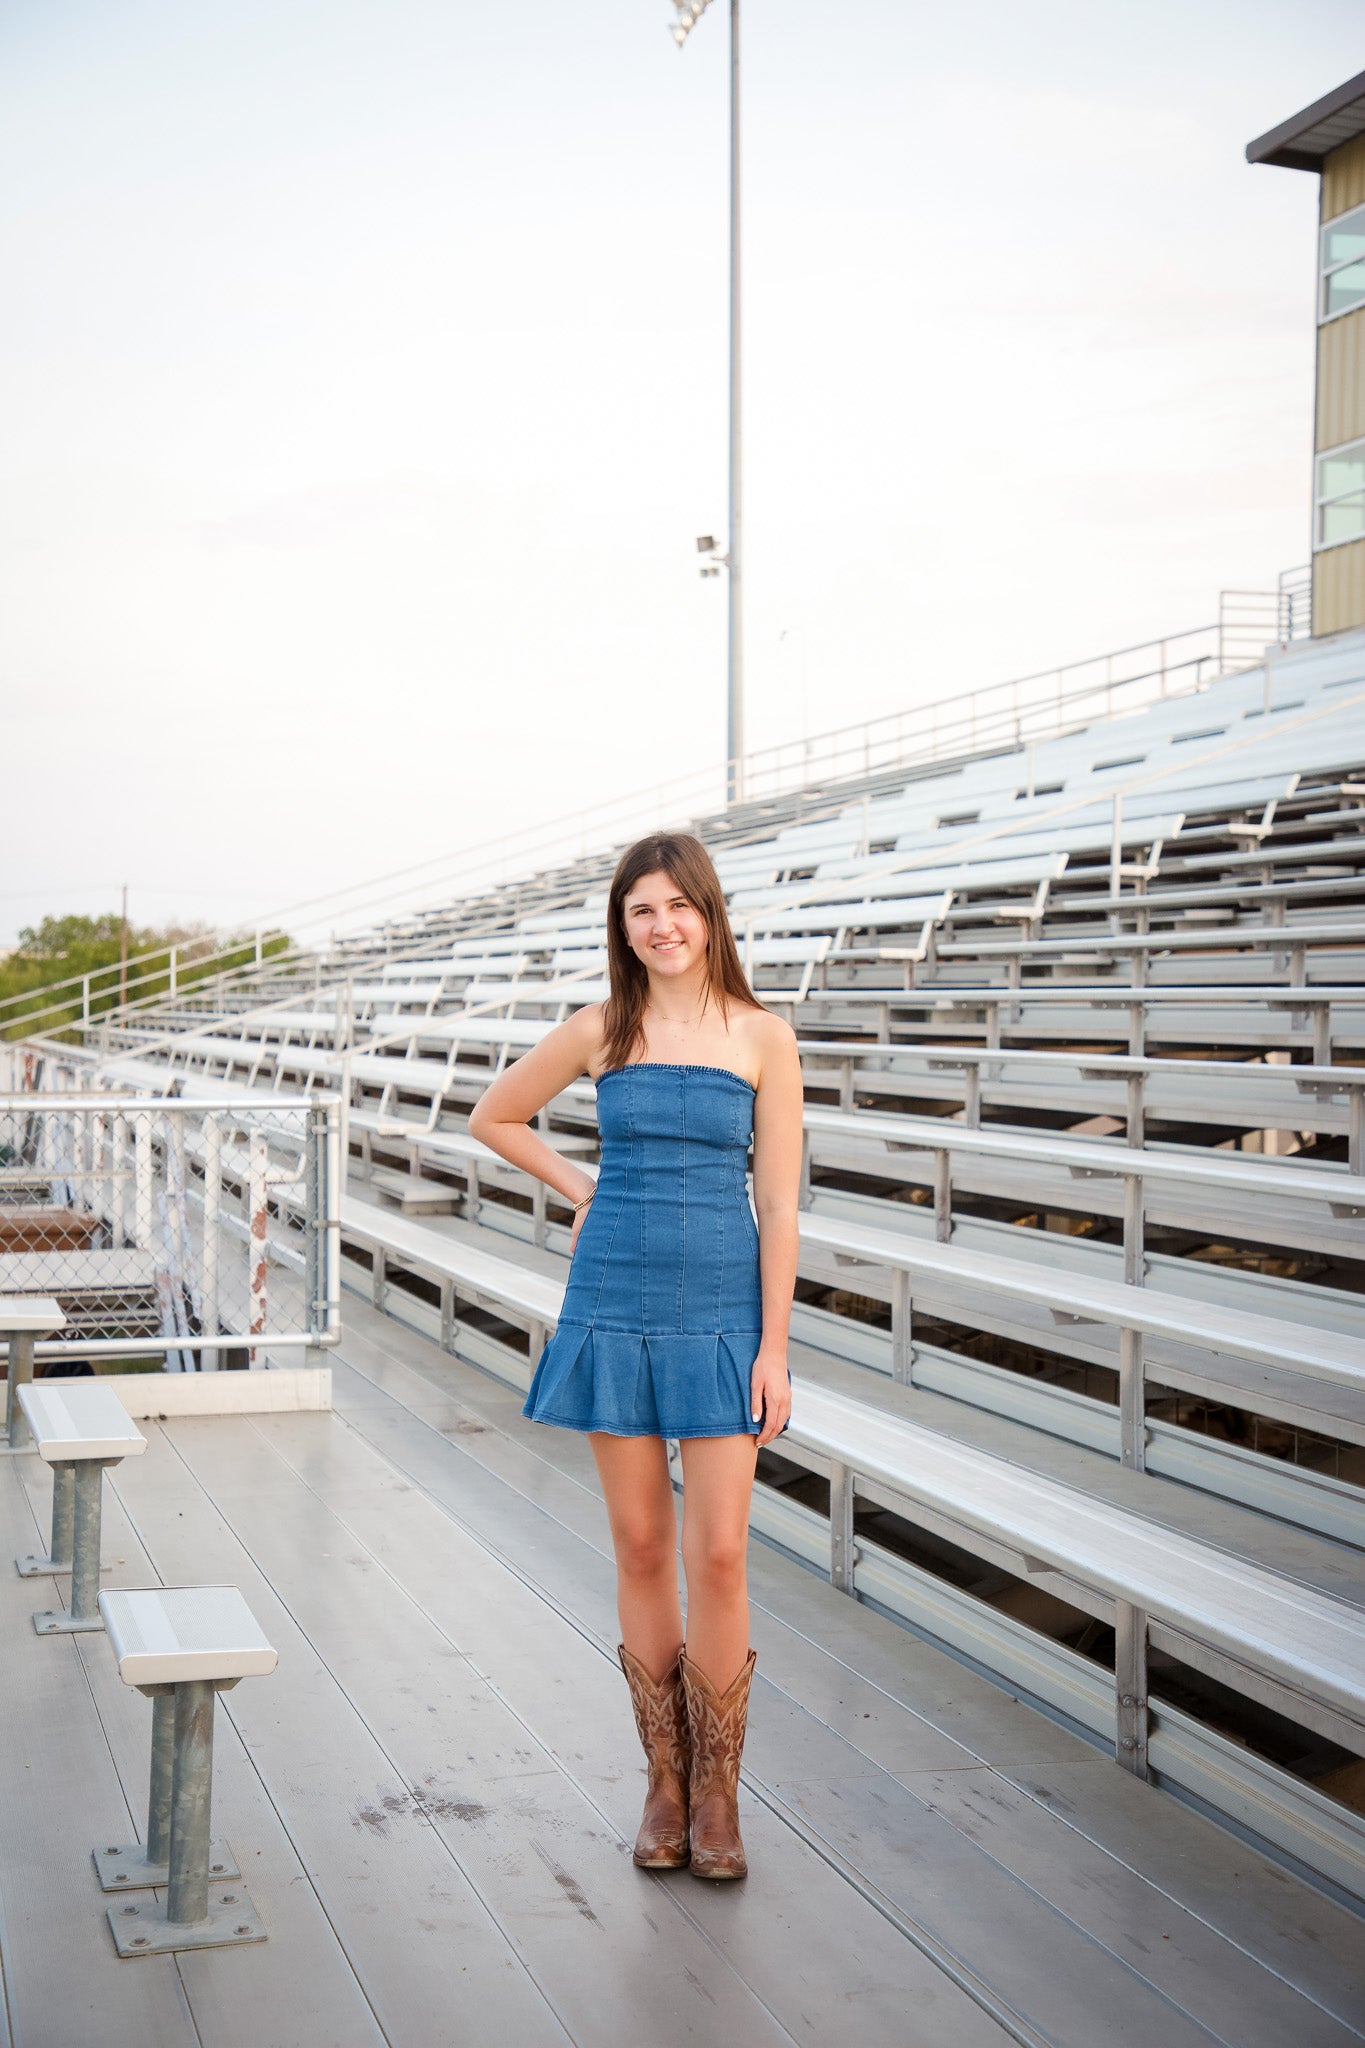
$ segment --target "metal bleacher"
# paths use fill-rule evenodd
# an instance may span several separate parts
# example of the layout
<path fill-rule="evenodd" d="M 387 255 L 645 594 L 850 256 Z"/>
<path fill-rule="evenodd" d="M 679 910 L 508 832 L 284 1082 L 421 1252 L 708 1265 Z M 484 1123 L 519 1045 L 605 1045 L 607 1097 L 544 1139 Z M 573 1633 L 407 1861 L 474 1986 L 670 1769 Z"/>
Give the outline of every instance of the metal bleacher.
<path fill-rule="evenodd" d="M 1365 1914 L 1365 634 L 1297 648 L 1136 713 L 954 764 L 824 787 L 819 806 L 773 803 L 702 820 L 755 987 L 797 1030 L 807 1092 L 791 1431 L 761 1458 L 753 1525 L 775 1554 L 814 1573 L 915 1657 L 926 1644 L 1080 1741 L 1120 1786 L 1137 1780 L 1183 1814 L 1200 1814 L 1332 1909 Z M 369 1344 L 387 1324 L 422 1383 L 524 1390 L 563 1293 L 568 1212 L 468 1135 L 467 1115 L 490 1076 L 606 985 L 603 910 L 616 848 L 520 883 L 513 907 L 480 897 L 340 940 L 304 974 L 245 973 L 213 992 L 105 1018 L 79 1042 L 43 1046 L 50 1074 L 157 1093 L 339 1091 L 349 1180 L 340 1214 L 345 1270 Z M 544 1136 L 592 1165 L 595 1091 L 580 1081 L 543 1112 Z M 1365 2031 L 1365 2006 L 1321 1993 L 1324 2042 Z M 516 1432 L 502 1393 L 474 1428 Z M 1083 2029 L 1013 2038 L 1119 2039 Z"/>

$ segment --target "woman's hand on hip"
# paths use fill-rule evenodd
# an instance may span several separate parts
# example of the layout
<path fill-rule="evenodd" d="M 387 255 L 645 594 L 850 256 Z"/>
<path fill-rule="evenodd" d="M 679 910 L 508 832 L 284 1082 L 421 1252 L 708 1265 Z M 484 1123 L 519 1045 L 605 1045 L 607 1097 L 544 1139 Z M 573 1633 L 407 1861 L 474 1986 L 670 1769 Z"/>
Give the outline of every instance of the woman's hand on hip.
<path fill-rule="evenodd" d="M 791 1411 L 790 1379 L 784 1353 L 768 1354 L 760 1352 L 751 1374 L 751 1417 L 762 1424 L 757 1440 L 757 1448 L 762 1448 L 776 1436 L 787 1422 Z"/>

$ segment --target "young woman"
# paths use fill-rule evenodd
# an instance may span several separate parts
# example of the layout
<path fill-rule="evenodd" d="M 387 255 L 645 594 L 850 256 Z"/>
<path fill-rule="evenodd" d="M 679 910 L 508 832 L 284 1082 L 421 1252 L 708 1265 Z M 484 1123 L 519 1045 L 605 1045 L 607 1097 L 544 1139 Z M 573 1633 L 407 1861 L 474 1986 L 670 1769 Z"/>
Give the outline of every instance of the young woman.
<path fill-rule="evenodd" d="M 683 833 L 643 838 L 620 858 L 607 910 L 609 997 L 563 1022 L 489 1086 L 470 1119 L 471 1132 L 508 1160 L 541 1178 L 575 1208 L 571 1265 L 561 1318 L 536 1370 L 524 1413 L 537 1420 L 588 1432 L 606 1500 L 618 1571 L 619 1650 L 648 1764 L 648 1790 L 634 1860 L 648 1869 L 684 1867 L 705 1878 L 742 1878 L 747 1868 L 738 1824 L 737 1789 L 752 1668 L 746 1578 L 748 1518 L 757 1451 L 787 1425 L 791 1401 L 786 1354 L 795 1273 L 803 1094 L 794 1033 L 755 1000 L 738 957 L 717 874 L 701 842 Z M 540 1109 L 585 1072 L 597 1083 L 602 1159 L 596 1182 L 527 1127 Z M 675 1510 L 664 1439 L 680 1439 L 684 1478 L 683 1557 L 688 1609 L 685 1644 L 677 1583 Z M 750 1137 L 757 1230 L 745 1187 Z"/>

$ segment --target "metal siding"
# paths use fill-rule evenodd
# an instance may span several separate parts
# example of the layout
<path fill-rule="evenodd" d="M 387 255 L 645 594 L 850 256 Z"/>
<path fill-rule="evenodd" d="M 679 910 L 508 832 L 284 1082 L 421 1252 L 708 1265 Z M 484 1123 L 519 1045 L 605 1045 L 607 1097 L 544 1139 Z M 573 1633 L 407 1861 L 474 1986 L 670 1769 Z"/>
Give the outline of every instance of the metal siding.
<path fill-rule="evenodd" d="M 1354 140 L 1329 153 L 1322 161 L 1320 195 L 1320 219 L 1325 222 L 1365 201 L 1365 136 L 1357 136 Z"/>
<path fill-rule="evenodd" d="M 1315 556 L 1313 566 L 1313 635 L 1317 637 L 1365 624 L 1365 542 L 1364 538 L 1321 551 Z"/>
<path fill-rule="evenodd" d="M 1318 334 L 1315 449 L 1322 451 L 1365 436 L 1365 306 L 1320 326 Z"/>

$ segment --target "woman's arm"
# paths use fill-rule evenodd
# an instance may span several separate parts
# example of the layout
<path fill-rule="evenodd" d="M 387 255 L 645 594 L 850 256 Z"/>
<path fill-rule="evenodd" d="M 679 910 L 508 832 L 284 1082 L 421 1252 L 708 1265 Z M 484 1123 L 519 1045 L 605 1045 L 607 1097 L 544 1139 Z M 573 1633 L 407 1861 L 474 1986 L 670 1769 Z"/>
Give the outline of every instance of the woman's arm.
<path fill-rule="evenodd" d="M 601 1010 L 598 1004 L 579 1011 L 549 1033 L 491 1082 L 469 1116 L 469 1133 L 512 1164 L 542 1180 L 569 1203 L 577 1203 L 592 1194 L 596 1183 L 528 1126 L 545 1105 L 588 1070 L 601 1041 Z M 584 1210 L 574 1221 L 581 1222 Z"/>
<path fill-rule="evenodd" d="M 791 1404 L 787 1357 L 790 1318 L 798 1260 L 798 1202 L 802 1143 L 804 1096 L 799 1054 L 794 1032 L 777 1018 L 765 1019 L 760 1076 L 754 1111 L 754 1201 L 758 1220 L 762 1301 L 762 1337 L 751 1380 L 752 1414 L 763 1422 L 757 1441 L 760 1448 L 776 1436 L 789 1417 Z"/>

